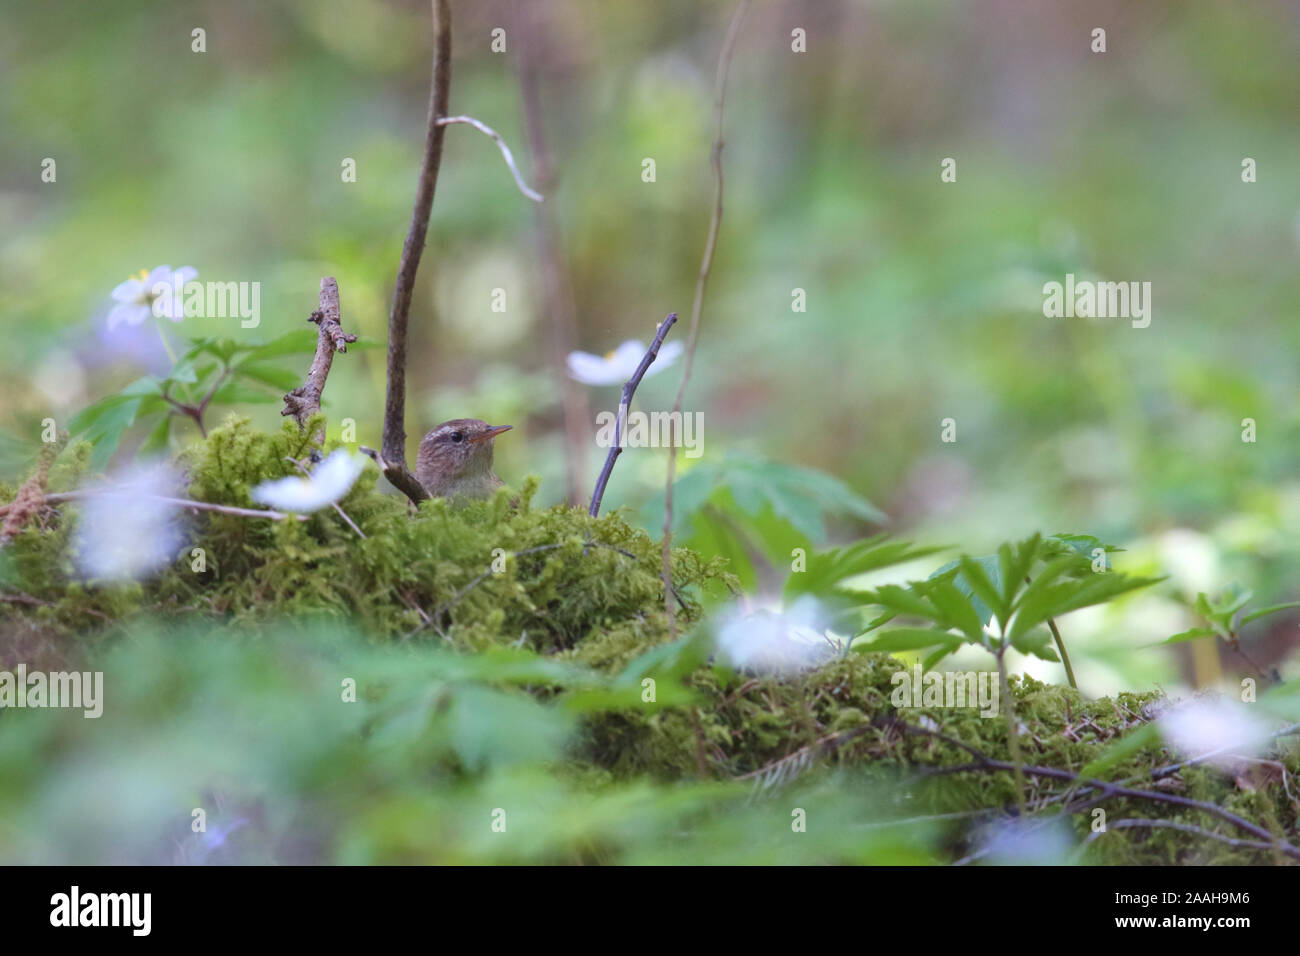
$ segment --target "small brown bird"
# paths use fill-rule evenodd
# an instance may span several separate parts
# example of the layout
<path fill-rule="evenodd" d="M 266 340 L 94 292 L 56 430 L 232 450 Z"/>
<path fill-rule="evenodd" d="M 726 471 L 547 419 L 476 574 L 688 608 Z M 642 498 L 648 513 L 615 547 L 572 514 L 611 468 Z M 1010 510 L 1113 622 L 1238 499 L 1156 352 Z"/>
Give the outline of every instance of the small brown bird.
<path fill-rule="evenodd" d="M 478 419 L 454 419 L 442 423 L 426 434 L 419 447 L 416 466 L 416 477 L 432 496 L 451 498 L 487 498 L 504 483 L 493 471 L 494 437 L 510 429 L 511 425 L 492 426 Z"/>

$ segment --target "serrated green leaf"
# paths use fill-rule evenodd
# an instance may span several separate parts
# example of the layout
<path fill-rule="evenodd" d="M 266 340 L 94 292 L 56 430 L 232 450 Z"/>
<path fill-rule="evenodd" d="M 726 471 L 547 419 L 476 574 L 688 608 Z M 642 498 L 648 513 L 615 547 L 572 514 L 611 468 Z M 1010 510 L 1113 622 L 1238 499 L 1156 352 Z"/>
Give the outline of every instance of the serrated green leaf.
<path fill-rule="evenodd" d="M 854 647 L 860 653 L 877 652 L 889 652 L 921 649 L 939 644 L 952 646 L 954 651 L 962 642 L 947 631 L 921 628 L 899 627 L 884 631 L 873 641 Z"/>
<path fill-rule="evenodd" d="M 1241 622 L 1242 626 L 1255 620 L 1280 611 L 1292 608 L 1300 607 L 1300 601 L 1296 601 L 1272 605 L 1255 611 L 1242 617 Z"/>
<path fill-rule="evenodd" d="M 1211 629 L 1197 627 L 1174 635 L 1151 646 L 1158 646 L 1162 644 L 1170 644 L 1186 642 L 1187 641 L 1216 636 L 1217 632 Z"/>
<path fill-rule="evenodd" d="M 298 387 L 302 384 L 302 376 L 296 372 L 269 364 L 249 362 L 237 365 L 235 369 L 235 374 L 273 387 L 282 392 L 286 392 Z"/>

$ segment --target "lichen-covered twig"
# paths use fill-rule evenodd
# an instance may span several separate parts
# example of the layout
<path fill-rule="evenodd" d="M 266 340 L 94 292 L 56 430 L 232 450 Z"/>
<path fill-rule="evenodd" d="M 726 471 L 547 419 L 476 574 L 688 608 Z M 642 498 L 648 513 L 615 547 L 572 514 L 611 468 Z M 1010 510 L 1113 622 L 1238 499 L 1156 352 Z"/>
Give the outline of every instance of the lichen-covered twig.
<path fill-rule="evenodd" d="M 626 425 L 626 415 L 635 391 L 645 373 L 658 355 L 659 348 L 671 327 L 676 323 L 678 317 L 676 312 L 669 314 L 659 326 L 655 336 L 637 368 L 622 389 L 618 414 L 615 427 L 614 442 L 610 448 L 594 489 L 588 513 L 594 518 L 598 515 L 604 492 L 615 463 L 622 450 L 624 436 L 623 431 Z"/>
<path fill-rule="evenodd" d="M 686 348 L 682 379 L 669 422 L 679 421 L 684 395 L 691 376 L 698 337 L 703 298 L 717 242 L 723 211 L 724 180 L 721 155 L 724 146 L 723 125 L 727 78 L 741 24 L 747 12 L 750 0 L 741 0 L 729 24 L 720 54 L 715 77 L 714 132 L 711 160 L 716 182 L 715 201 L 697 280 L 692 309 L 690 329 Z M 671 552 L 673 509 L 672 491 L 675 478 L 677 450 L 673 439 L 669 443 L 661 574 L 664 584 L 664 602 L 669 624 L 669 641 L 676 639 L 676 621 L 671 594 Z"/>
<path fill-rule="evenodd" d="M 514 178 L 518 188 L 523 195 L 534 202 L 540 203 L 544 201 L 544 197 L 539 193 L 528 187 L 516 165 L 512 152 L 502 138 L 495 130 L 478 120 L 472 117 L 462 115 L 449 117 L 441 117 L 435 121 L 440 127 L 455 124 L 463 124 L 472 126 L 485 134 L 495 141 L 501 152 L 504 160 Z"/>
<path fill-rule="evenodd" d="M 341 312 L 338 285 L 334 277 L 323 277 L 320 284 L 319 307 L 308 319 L 319 326 L 317 347 L 304 384 L 285 394 L 282 416 L 292 415 L 301 427 L 305 428 L 312 415 L 320 411 L 323 392 L 335 352 L 345 353 L 347 344 L 357 341 L 357 336 L 343 332 L 341 324 Z M 325 433 L 322 427 L 314 438 L 318 443 L 324 443 Z"/>

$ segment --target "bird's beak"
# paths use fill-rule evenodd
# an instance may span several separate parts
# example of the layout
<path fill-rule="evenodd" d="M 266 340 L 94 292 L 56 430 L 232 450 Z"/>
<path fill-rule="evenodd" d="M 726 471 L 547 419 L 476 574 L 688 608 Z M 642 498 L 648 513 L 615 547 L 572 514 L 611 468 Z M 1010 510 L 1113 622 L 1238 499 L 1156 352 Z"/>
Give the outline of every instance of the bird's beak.
<path fill-rule="evenodd" d="M 471 437 L 467 440 L 472 443 L 492 439 L 497 435 L 512 429 L 513 425 L 503 425 L 499 426 L 490 426 L 479 434 Z"/>

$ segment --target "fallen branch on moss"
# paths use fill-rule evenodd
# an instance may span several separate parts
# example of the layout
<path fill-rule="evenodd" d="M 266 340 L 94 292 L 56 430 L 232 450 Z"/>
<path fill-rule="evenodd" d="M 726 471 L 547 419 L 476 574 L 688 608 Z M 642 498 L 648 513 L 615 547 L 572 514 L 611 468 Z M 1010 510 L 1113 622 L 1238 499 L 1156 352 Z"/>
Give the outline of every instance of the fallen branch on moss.
<path fill-rule="evenodd" d="M 1057 768 L 1018 764 L 991 758 L 973 746 L 942 733 L 908 724 L 896 718 L 890 718 L 887 723 L 905 734 L 931 737 L 963 750 L 974 758 L 974 762 L 959 765 L 933 768 L 922 772 L 921 776 L 936 776 L 975 771 L 1016 772 L 1018 768 L 1025 776 L 1036 776 L 1083 785 L 1097 792 L 1096 796 L 1079 799 L 1066 804 L 1062 809 L 1061 814 L 1074 813 L 1113 797 L 1119 797 L 1163 803 L 1208 813 L 1267 843 L 1267 849 L 1279 851 L 1300 861 L 1300 848 L 1271 833 L 1266 829 L 1214 804 L 1174 794 L 1134 788 L 1093 778 L 1086 778 L 1070 771 Z"/>
<path fill-rule="evenodd" d="M 142 494 L 135 491 L 125 492 L 111 488 L 71 491 L 44 495 L 41 501 L 45 504 L 114 495 L 120 496 L 127 495 L 138 498 L 144 498 L 198 511 L 208 511 L 237 516 L 264 518 L 279 521 L 291 518 L 302 521 L 306 521 L 309 516 L 279 512 L 272 510 L 250 509 L 188 499 Z M 14 502 L 8 505 L 0 506 L 0 514 L 6 514 L 19 503 Z"/>

